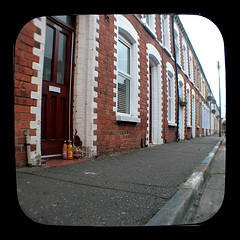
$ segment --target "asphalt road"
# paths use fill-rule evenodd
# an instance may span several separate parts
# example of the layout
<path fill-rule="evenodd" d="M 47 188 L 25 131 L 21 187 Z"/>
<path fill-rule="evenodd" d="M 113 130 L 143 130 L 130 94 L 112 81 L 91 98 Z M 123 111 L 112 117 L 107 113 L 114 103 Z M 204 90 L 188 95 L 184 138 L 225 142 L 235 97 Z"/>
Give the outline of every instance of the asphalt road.
<path fill-rule="evenodd" d="M 128 152 L 105 157 L 101 157 L 83 162 L 67 165 L 49 168 L 18 168 L 16 172 L 17 182 L 17 192 L 19 204 L 23 212 L 32 220 L 42 224 L 59 225 L 100 226 L 135 226 L 144 225 L 173 195 L 177 191 L 179 186 L 187 179 L 220 139 L 217 135 L 199 138 L 189 140 L 185 140 L 178 143 L 165 144 L 142 149 L 132 150 Z"/>

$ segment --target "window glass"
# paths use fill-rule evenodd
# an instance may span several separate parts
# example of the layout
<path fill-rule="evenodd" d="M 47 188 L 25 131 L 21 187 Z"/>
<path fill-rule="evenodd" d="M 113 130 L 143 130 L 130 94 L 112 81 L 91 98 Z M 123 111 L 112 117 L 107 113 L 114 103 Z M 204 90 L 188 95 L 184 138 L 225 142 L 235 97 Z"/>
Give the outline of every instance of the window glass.
<path fill-rule="evenodd" d="M 166 36 L 165 31 L 165 20 L 163 15 L 162 22 L 162 36 L 163 34 L 162 38 L 163 46 L 167 45 L 166 44 L 166 41 L 165 36 L 166 38 L 165 34 Z"/>
<path fill-rule="evenodd" d="M 67 15 L 56 15 L 58 16 L 54 16 L 57 18 L 65 23 L 66 23 L 71 26 L 73 26 L 73 21 L 74 23 L 73 18 L 74 17 Z"/>
<path fill-rule="evenodd" d="M 43 79 L 47 81 L 51 81 L 51 73 L 52 67 L 53 51 L 53 47 L 54 33 L 54 29 L 47 25 L 46 28 L 45 48 L 44 55 L 44 64 L 43 75 Z"/>
<path fill-rule="evenodd" d="M 168 120 L 171 121 L 171 120 L 172 116 L 171 118 L 172 107 L 171 98 L 169 98 L 168 101 Z"/>
<path fill-rule="evenodd" d="M 177 63 L 181 62 L 180 61 L 180 56 L 179 41 L 178 33 L 175 29 L 174 31 L 175 41 L 175 47 L 176 55 Z"/>
<path fill-rule="evenodd" d="M 118 50 L 118 66 L 119 70 L 120 70 L 126 73 L 130 74 L 130 48 L 124 44 L 122 43 L 124 42 L 119 41 Z"/>
<path fill-rule="evenodd" d="M 150 15 L 148 14 L 143 14 L 143 18 L 147 19 L 146 20 L 146 22 L 150 27 Z"/>
<path fill-rule="evenodd" d="M 189 89 L 187 89 L 186 97 L 187 99 L 187 117 L 186 122 L 187 120 L 187 125 L 191 124 L 190 123 L 190 96 Z"/>
<path fill-rule="evenodd" d="M 168 48 L 169 50 L 169 43 L 168 36 L 169 38 L 168 27 L 169 29 L 168 15 L 163 15 L 162 20 L 162 31 L 163 37 L 162 35 L 163 42 L 163 46 Z"/>
<path fill-rule="evenodd" d="M 57 83 L 62 84 L 64 84 L 65 70 L 65 64 L 66 54 L 67 40 L 67 36 L 61 33 L 60 32 L 59 39 L 59 44 L 58 57 L 57 74 Z"/>
<path fill-rule="evenodd" d="M 171 97 L 172 96 L 171 89 L 171 80 L 172 79 L 168 78 L 168 96 Z"/>
<path fill-rule="evenodd" d="M 123 76 L 118 75 L 118 104 L 117 111 L 122 113 L 126 113 L 129 114 L 130 112 L 130 82 L 127 78 L 121 77 Z"/>
<path fill-rule="evenodd" d="M 173 87 L 172 84 L 172 77 L 173 77 L 172 73 L 168 71 L 168 121 L 172 121 L 172 112 L 173 108 L 172 104 L 173 106 L 172 91 L 173 90 L 172 87 Z"/>

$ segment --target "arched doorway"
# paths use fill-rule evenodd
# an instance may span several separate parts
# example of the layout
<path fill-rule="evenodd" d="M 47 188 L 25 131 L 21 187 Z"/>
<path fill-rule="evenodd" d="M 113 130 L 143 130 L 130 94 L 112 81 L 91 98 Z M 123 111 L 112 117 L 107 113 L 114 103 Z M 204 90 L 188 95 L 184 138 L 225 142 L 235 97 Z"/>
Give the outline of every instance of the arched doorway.
<path fill-rule="evenodd" d="M 161 73 L 161 58 L 159 53 L 156 48 L 152 45 L 151 44 L 147 44 L 148 49 L 149 65 L 149 77 L 148 79 L 149 85 L 148 118 L 148 143 L 156 144 L 160 144 L 163 143 L 162 136 L 162 96 Z"/>

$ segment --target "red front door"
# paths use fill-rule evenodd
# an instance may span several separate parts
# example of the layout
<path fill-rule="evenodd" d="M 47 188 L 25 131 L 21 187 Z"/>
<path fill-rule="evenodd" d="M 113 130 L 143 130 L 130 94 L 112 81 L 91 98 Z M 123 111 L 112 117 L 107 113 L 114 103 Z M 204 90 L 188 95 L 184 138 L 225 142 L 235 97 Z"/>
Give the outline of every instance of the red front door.
<path fill-rule="evenodd" d="M 42 97 L 41 139 L 41 147 L 42 155 L 48 155 L 61 154 L 64 139 L 68 140 L 69 128 L 69 96 L 70 76 L 72 40 L 72 33 L 69 29 L 65 28 L 63 24 L 58 24 L 58 21 L 53 19 L 47 19 L 45 42 L 44 65 L 43 74 Z"/>

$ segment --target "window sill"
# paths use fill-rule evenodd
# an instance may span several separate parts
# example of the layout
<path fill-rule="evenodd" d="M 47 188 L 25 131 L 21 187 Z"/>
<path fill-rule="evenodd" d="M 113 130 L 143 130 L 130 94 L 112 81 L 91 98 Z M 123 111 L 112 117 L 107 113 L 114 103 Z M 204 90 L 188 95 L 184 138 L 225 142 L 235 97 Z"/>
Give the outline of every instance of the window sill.
<path fill-rule="evenodd" d="M 178 125 L 177 124 L 173 122 L 168 121 L 168 126 L 174 127 Z"/>
<path fill-rule="evenodd" d="M 143 23 L 144 28 L 145 28 L 148 32 L 154 39 L 157 39 L 157 37 L 153 30 L 147 23 Z"/>
<path fill-rule="evenodd" d="M 129 122 L 140 123 L 140 119 L 137 117 L 133 117 L 129 115 L 125 114 L 117 114 L 116 117 L 116 121 Z"/>

